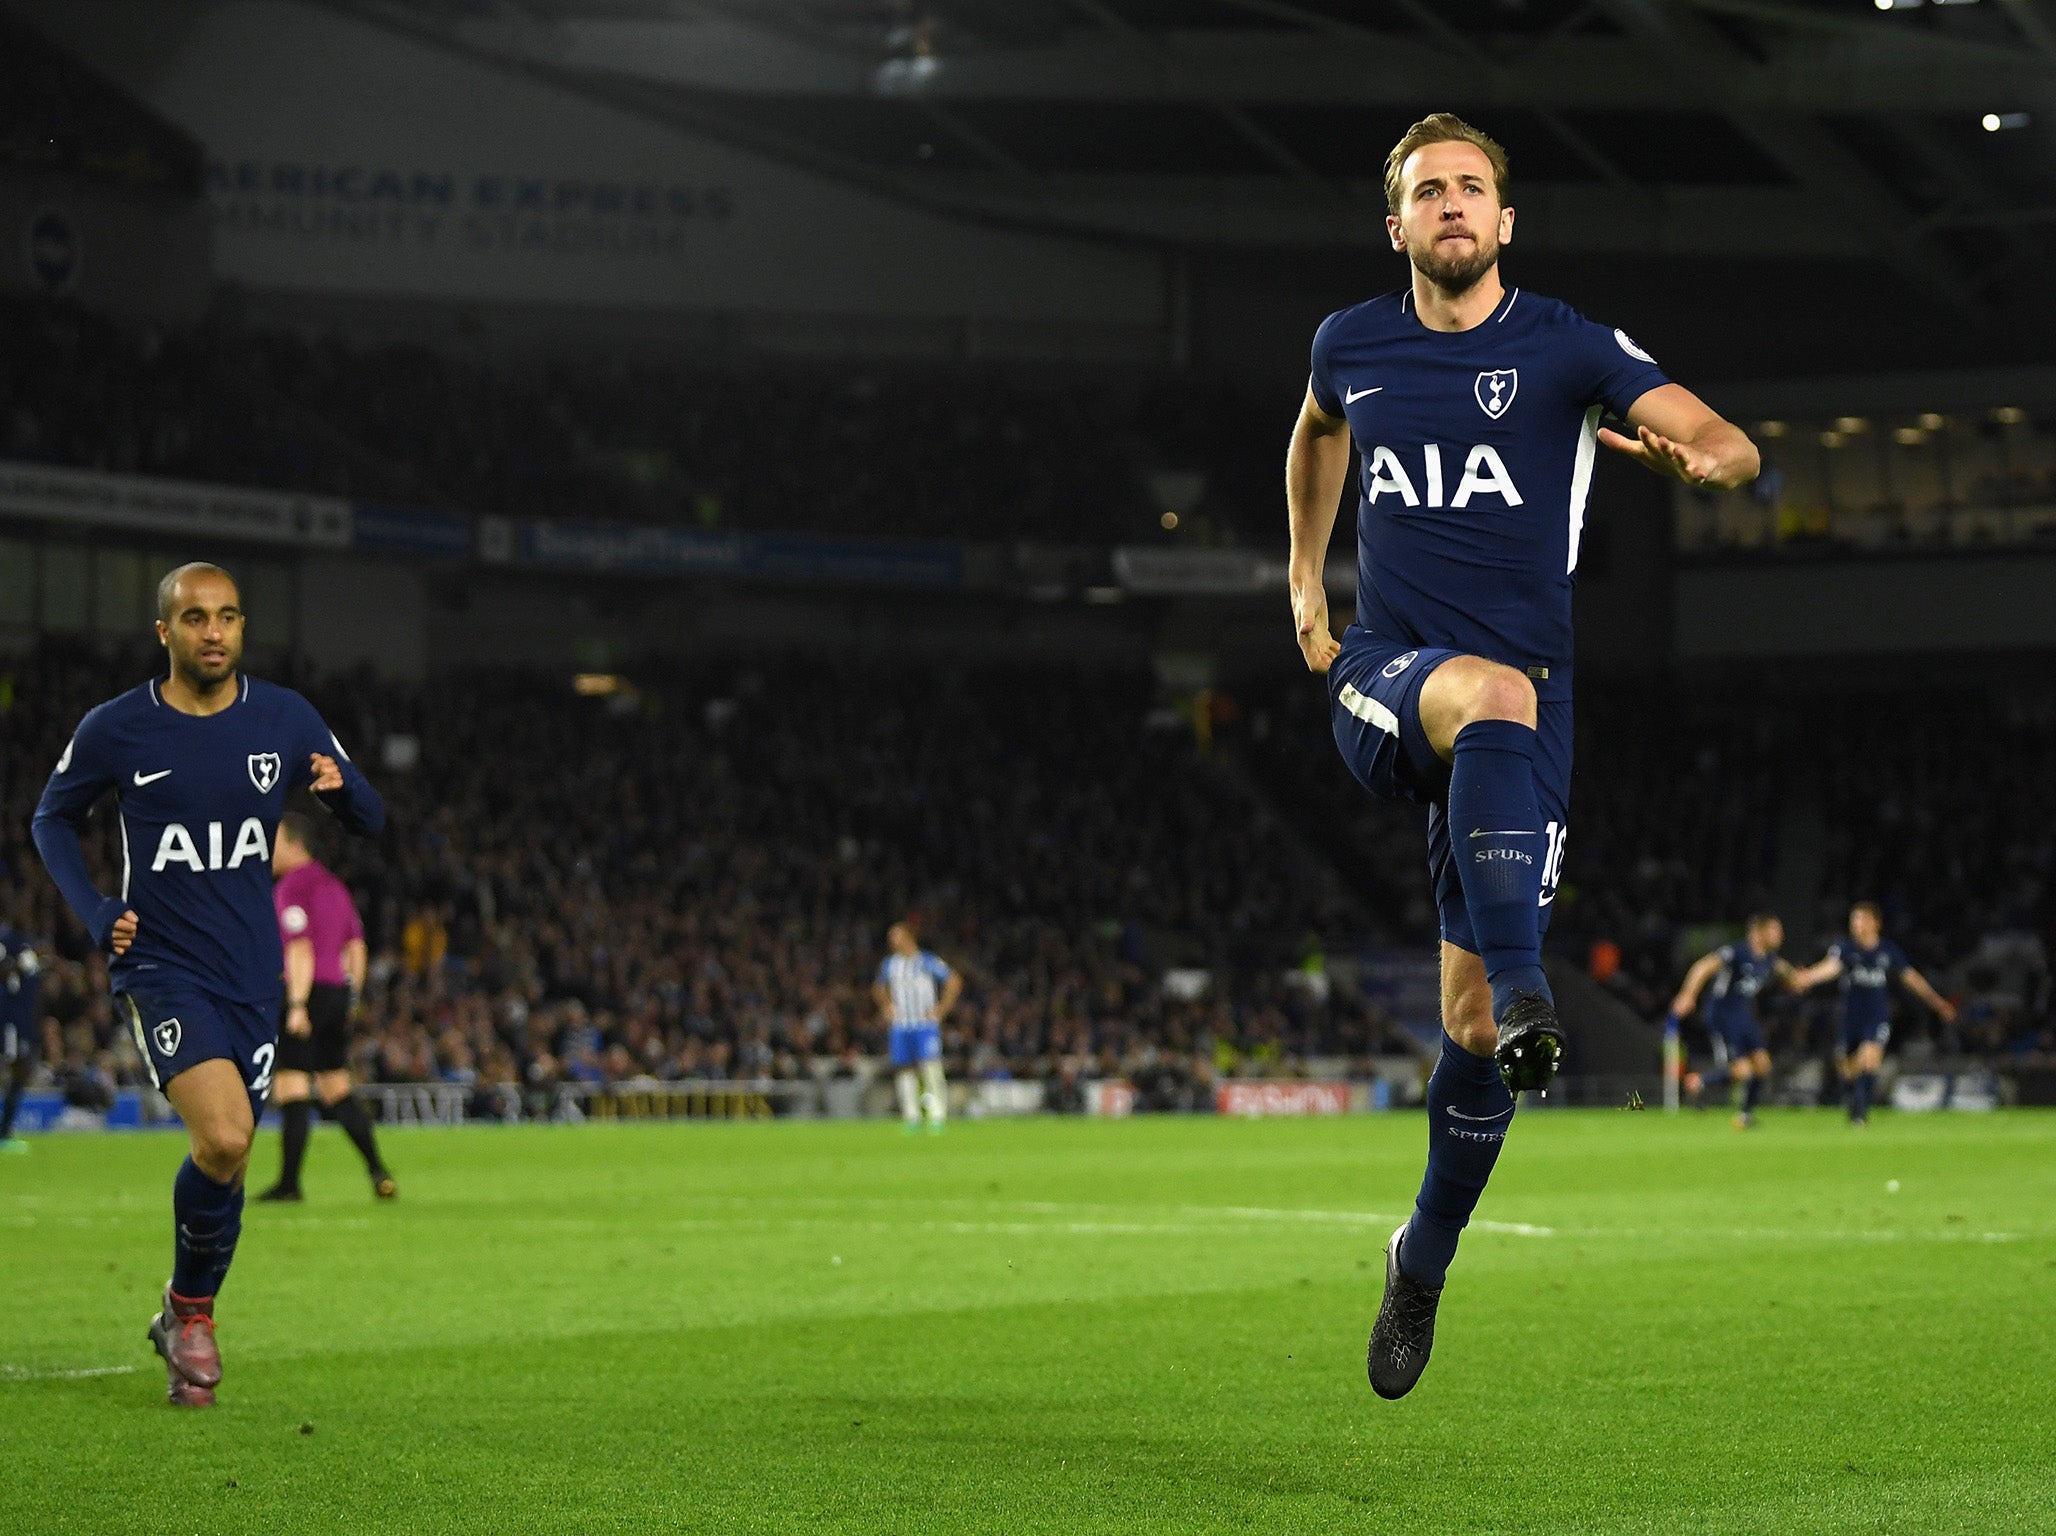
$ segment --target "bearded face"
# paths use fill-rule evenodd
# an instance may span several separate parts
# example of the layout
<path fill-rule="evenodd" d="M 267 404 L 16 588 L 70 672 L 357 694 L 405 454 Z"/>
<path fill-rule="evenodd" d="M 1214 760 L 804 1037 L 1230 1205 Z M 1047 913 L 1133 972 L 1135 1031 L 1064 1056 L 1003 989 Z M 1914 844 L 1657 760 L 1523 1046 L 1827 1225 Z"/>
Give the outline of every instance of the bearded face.
<path fill-rule="evenodd" d="M 1413 266 L 1433 283 L 1452 295 L 1467 292 L 1498 262 L 1501 245 L 1491 230 L 1480 232 L 1466 229 L 1469 239 L 1465 239 L 1450 231 L 1441 231 L 1426 245 L 1410 244 L 1408 253 Z"/>
<path fill-rule="evenodd" d="M 1403 250 L 1419 274 L 1451 298 L 1468 292 L 1496 267 L 1505 240 L 1511 235 L 1512 211 L 1501 206 L 1493 163 L 1480 148 L 1465 141 L 1437 141 L 1413 151 L 1403 168 L 1401 200 L 1387 222 L 1395 248 Z"/>

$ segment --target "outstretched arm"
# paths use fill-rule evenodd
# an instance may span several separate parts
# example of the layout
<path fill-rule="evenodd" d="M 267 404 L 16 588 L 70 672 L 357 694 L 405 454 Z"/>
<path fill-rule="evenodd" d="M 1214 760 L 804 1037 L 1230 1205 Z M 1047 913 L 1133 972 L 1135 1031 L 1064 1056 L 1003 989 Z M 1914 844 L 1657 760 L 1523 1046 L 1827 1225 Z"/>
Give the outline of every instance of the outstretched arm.
<path fill-rule="evenodd" d="M 1921 973 L 1909 965 L 1900 972 L 1902 982 L 1947 1023 L 1954 1023 L 1958 1011 L 1953 1003 L 1937 992 Z"/>
<path fill-rule="evenodd" d="M 1802 992 L 1839 978 L 1843 973 L 1843 964 L 1839 956 L 1831 952 L 1820 960 L 1807 967 L 1795 969 L 1791 974 L 1788 984 L 1792 990 Z"/>
<path fill-rule="evenodd" d="M 1297 640 L 1310 672 L 1325 673 L 1340 650 L 1329 623 L 1325 585 L 1325 561 L 1349 464 L 1350 436 L 1347 420 L 1327 415 L 1316 402 L 1310 387 L 1294 430 L 1288 454 L 1286 485 L 1290 530 L 1289 583 Z"/>
<path fill-rule="evenodd" d="M 1715 412 L 1690 391 L 1673 382 L 1645 392 L 1630 407 L 1626 420 L 1637 429 L 1634 439 L 1603 427 L 1597 435 L 1600 443 L 1637 461 L 1653 471 L 1695 486 L 1731 489 L 1755 480 L 1761 468 L 1759 452 L 1746 434 Z"/>
<path fill-rule="evenodd" d="M 1722 964 L 1717 951 L 1701 957 L 1688 971 L 1673 1001 L 1670 1011 L 1680 1018 L 1689 1015 L 1695 1007 L 1700 993 L 1706 983 Z"/>

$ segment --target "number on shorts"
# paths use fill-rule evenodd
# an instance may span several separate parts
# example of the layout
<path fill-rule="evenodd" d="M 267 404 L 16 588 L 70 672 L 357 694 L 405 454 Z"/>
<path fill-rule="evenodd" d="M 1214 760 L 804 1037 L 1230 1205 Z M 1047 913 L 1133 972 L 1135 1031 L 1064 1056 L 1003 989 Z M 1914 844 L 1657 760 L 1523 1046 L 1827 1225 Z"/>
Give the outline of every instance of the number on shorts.
<path fill-rule="evenodd" d="M 1561 823 L 1552 820 L 1546 825 L 1545 834 L 1548 843 L 1541 881 L 1541 902 L 1546 905 L 1552 900 L 1560 879 L 1568 832 L 1567 822 Z"/>
<path fill-rule="evenodd" d="M 267 1093 L 271 1082 L 276 1046 L 269 1042 L 259 1046 L 253 1053 L 252 1064 L 258 1068 L 257 1074 L 251 1082 L 248 1091 L 255 1096 Z"/>

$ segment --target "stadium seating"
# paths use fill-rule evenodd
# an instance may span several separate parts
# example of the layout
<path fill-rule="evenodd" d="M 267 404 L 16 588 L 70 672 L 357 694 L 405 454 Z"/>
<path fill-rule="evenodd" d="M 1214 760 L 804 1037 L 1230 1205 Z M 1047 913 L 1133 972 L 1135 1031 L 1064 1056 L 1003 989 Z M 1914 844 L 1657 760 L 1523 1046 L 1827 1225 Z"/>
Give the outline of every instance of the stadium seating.
<path fill-rule="evenodd" d="M 563 1081 L 792 1076 L 881 1047 L 868 989 L 887 920 L 910 910 L 971 984 L 946 1041 L 956 1072 L 1072 1079 L 1126 1072 L 1170 1104 L 1216 1072 L 1289 1073 L 1304 1057 L 1364 1057 L 1403 1047 L 1389 1017 L 1342 986 L 1321 994 L 1284 978 L 1311 946 L 1431 945 L 1416 812 L 1368 802 L 1327 750 L 1318 683 L 1280 677 L 1206 755 L 1143 676 L 861 664 L 794 657 L 783 663 L 707 666 L 639 692 L 579 699 L 562 676 L 507 672 L 443 678 L 414 691 L 332 679 L 314 695 L 383 784 L 394 828 L 376 850 L 335 837 L 327 851 L 359 893 L 375 953 L 359 1064 L 368 1078 L 530 1089 Z M 1791 953 L 1809 959 L 1853 895 L 1876 894 L 1917 965 L 1972 1002 L 1943 1051 L 2049 1052 L 2046 948 L 2056 841 L 2048 721 L 1952 703 L 1945 738 L 1907 740 L 1857 703 L 1834 710 L 1836 730 L 1741 718 L 1715 698 L 1665 712 L 1656 698 L 1608 688 L 1585 707 L 1578 818 L 1551 945 L 1578 960 L 1602 942 L 1622 956 L 1608 982 L 1646 1017 L 1659 1011 L 1692 945 L 1769 897 L 1780 817 L 1796 782 L 1826 813 L 1820 910 L 1791 916 Z M 6 673 L 4 871 L 32 931 L 59 931 L 62 955 L 49 992 L 54 1070 L 82 1095 L 134 1081 L 140 1065 L 106 1009 L 102 971 L 38 874 L 25 825 L 44 776 L 80 712 L 148 667 L 47 647 Z M 1777 1048 L 1819 1046 L 1823 999 L 1778 1015 Z M 1842 744 L 1806 777 L 1783 772 L 1799 739 Z M 1173 968 L 1208 969 L 1212 988 L 1186 999 L 1162 983 Z M 379 767 L 391 737 L 419 742 L 416 768 Z M 2005 784 L 2003 795 L 1965 794 L 1964 775 Z M 1941 743 L 1988 742 L 1974 760 Z"/>

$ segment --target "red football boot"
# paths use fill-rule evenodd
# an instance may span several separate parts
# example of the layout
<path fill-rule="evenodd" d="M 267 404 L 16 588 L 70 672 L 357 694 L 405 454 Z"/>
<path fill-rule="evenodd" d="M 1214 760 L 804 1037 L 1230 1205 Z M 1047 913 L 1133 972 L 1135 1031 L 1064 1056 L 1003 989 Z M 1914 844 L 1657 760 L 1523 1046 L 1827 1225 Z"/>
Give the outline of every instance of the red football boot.
<path fill-rule="evenodd" d="M 169 1401 L 179 1406 L 212 1406 L 215 1401 L 214 1390 L 221 1378 L 221 1362 L 211 1310 L 213 1297 L 192 1299 L 176 1296 L 167 1285 L 162 1309 L 152 1320 L 146 1336 L 167 1365 Z"/>

